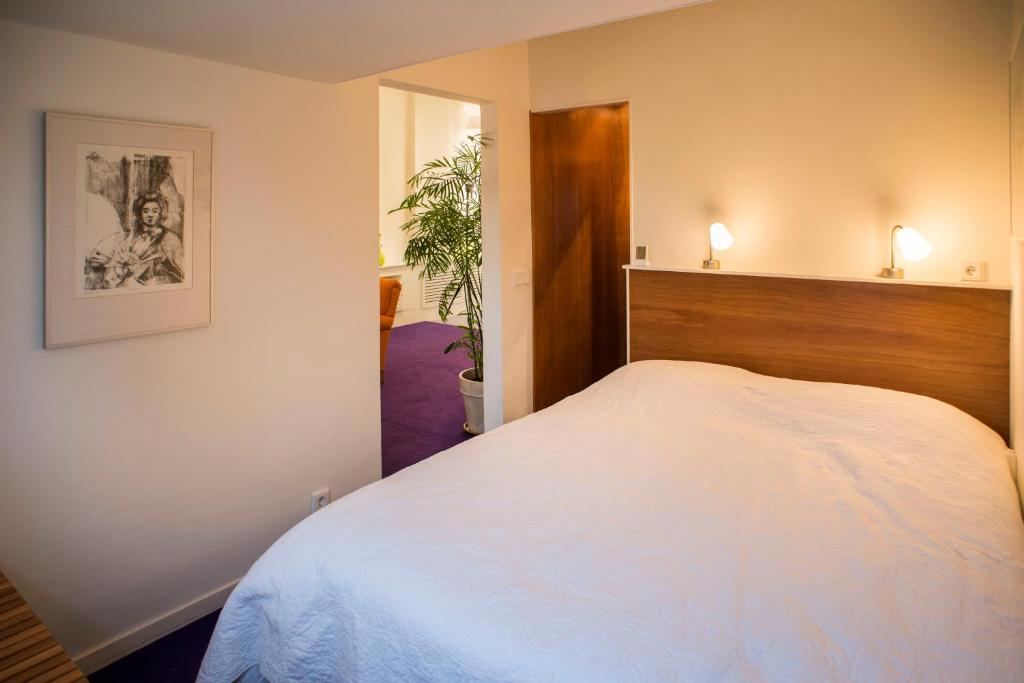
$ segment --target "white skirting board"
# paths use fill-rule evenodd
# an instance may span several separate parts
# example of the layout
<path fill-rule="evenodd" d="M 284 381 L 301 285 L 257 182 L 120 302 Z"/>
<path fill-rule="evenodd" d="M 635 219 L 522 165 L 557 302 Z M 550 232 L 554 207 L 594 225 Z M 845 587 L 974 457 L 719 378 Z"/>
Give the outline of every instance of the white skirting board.
<path fill-rule="evenodd" d="M 239 578 L 209 592 L 178 608 L 165 613 L 148 622 L 140 625 L 84 652 L 75 654 L 71 657 L 84 674 L 88 675 L 129 654 L 221 608 L 241 578 Z"/>

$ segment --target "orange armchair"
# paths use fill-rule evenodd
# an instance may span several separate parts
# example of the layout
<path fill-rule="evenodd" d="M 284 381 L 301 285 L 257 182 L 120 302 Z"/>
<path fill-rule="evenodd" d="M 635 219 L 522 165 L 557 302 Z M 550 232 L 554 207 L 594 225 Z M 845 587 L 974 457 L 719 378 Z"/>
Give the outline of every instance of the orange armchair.
<path fill-rule="evenodd" d="M 397 280 L 388 278 L 380 278 L 380 372 L 381 382 L 383 382 L 383 372 L 385 364 L 387 347 L 394 322 L 401 289 L 401 282 Z"/>

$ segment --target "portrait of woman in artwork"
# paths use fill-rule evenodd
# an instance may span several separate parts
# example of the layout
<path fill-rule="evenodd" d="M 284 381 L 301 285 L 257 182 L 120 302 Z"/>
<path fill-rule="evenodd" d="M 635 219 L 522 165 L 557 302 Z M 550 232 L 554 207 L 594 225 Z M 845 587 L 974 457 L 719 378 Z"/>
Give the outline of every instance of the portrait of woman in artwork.
<path fill-rule="evenodd" d="M 129 286 L 145 286 L 182 283 L 184 276 L 182 265 L 184 254 L 183 246 L 179 237 L 165 228 L 163 222 L 167 212 L 167 201 L 157 193 L 146 193 L 138 196 L 132 204 L 133 226 L 127 234 L 113 235 L 101 241 L 86 258 L 87 282 L 97 289 L 108 289 Z"/>
<path fill-rule="evenodd" d="M 95 153 L 87 157 L 88 177 L 87 189 L 94 201 L 90 206 L 89 218 L 113 230 L 93 244 L 84 257 L 84 289 L 88 291 L 154 288 L 165 285 L 179 285 L 186 280 L 186 254 L 182 237 L 182 227 L 185 207 L 172 176 L 173 160 L 167 157 L 136 154 L 134 159 L 126 158 L 108 160 Z"/>

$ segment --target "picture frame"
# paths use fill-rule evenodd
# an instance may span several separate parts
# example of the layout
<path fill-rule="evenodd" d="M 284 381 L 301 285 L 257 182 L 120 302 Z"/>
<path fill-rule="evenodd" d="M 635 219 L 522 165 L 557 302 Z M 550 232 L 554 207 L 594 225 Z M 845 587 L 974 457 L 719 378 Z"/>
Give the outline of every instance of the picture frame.
<path fill-rule="evenodd" d="M 213 324 L 213 131 L 207 128 L 49 112 L 45 114 L 46 145 L 46 215 L 44 347 L 48 349 L 207 326 Z"/>

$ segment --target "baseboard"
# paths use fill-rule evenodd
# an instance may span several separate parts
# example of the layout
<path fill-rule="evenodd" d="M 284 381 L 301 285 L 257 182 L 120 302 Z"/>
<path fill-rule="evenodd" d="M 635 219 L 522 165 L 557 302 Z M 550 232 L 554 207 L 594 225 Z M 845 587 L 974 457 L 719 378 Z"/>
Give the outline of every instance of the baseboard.
<path fill-rule="evenodd" d="M 150 621 L 129 630 L 84 652 L 76 654 L 72 658 L 84 674 L 88 675 L 119 659 L 180 628 L 221 608 L 241 578 L 211 591 L 180 607 L 165 613 Z"/>

